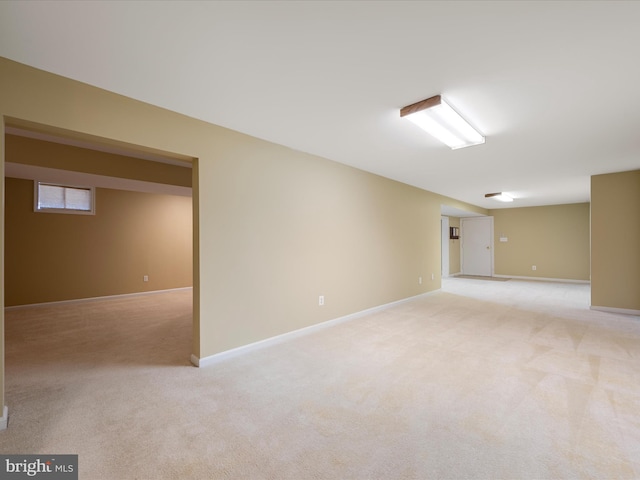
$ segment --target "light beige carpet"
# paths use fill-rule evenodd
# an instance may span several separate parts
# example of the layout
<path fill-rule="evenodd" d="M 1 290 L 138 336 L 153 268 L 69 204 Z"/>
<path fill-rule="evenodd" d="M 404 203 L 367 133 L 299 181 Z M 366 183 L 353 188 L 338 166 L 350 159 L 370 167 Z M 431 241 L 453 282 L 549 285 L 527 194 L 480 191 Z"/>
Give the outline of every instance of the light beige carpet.
<path fill-rule="evenodd" d="M 6 312 L 7 401 L 10 415 L 9 430 L 0 433 L 1 453 L 78 453 L 81 479 L 252 479 L 601 478 L 640 478 L 640 318 L 588 311 L 588 286 L 516 281 L 482 282 L 460 279 L 445 281 L 443 291 L 300 338 L 201 369 L 189 366 L 191 294 L 184 292 Z"/>

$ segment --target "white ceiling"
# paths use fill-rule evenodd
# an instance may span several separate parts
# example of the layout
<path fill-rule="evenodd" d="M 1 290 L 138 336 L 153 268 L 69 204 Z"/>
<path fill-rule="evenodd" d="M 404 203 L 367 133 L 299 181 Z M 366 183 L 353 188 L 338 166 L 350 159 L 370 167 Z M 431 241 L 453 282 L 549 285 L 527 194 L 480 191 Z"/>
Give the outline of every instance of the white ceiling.
<path fill-rule="evenodd" d="M 0 55 L 8 58 L 178 112 L 487 208 L 499 208 L 589 201 L 590 175 L 640 169 L 640 2 L 529 2 L 273 1 L 118 2 L 0 1 Z M 440 93 L 487 136 L 486 144 L 453 151 L 435 141 L 398 114 L 401 107 Z M 510 205 L 483 198 L 484 193 L 506 191 L 518 199 Z"/>

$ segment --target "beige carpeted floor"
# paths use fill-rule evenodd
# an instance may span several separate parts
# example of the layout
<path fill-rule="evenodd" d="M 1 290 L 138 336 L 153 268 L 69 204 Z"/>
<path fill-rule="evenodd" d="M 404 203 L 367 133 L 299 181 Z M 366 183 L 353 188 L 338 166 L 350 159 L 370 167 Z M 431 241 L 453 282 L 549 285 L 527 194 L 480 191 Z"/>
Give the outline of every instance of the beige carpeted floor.
<path fill-rule="evenodd" d="M 0 433 L 0 453 L 78 453 L 81 479 L 252 479 L 601 478 L 640 478 L 640 318 L 589 311 L 589 286 L 525 281 L 491 282 L 446 279 L 443 290 L 398 306 L 203 369 L 189 367 L 191 294 L 187 291 L 61 306 L 6 311 L 6 383 L 10 420 L 9 429 Z"/>
<path fill-rule="evenodd" d="M 469 275 L 456 275 L 458 276 L 453 276 L 450 278 L 455 279 L 459 278 L 462 279 L 473 279 L 477 280 L 496 281 L 502 281 L 502 282 L 510 280 L 510 278 L 502 277 L 483 276 Z"/>

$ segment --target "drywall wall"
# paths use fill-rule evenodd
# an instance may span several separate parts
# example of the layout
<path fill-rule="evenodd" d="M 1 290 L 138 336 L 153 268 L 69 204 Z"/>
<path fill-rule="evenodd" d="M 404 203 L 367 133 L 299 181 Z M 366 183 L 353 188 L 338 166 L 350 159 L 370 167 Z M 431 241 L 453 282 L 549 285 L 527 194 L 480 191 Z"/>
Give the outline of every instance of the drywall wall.
<path fill-rule="evenodd" d="M 591 180 L 591 235 L 592 245 L 591 256 L 592 272 L 591 301 L 592 307 L 604 307 L 636 311 L 640 311 L 640 170 L 593 176 Z"/>
<path fill-rule="evenodd" d="M 136 146 L 178 158 L 193 158 L 194 302 L 193 355 L 200 358 L 323 321 L 440 288 L 440 204 L 476 211 L 481 209 L 284 147 L 0 58 L 0 115 L 5 123 L 14 127 L 64 135 L 84 140 Z M 318 295 L 325 295 L 326 306 L 318 307 Z M 419 275 L 426 281 L 418 285 Z"/>
<path fill-rule="evenodd" d="M 494 218 L 494 255 L 495 275 L 505 275 L 563 279 L 588 281 L 590 277 L 589 203 L 489 210 Z M 508 238 L 508 242 L 500 242 L 500 237 Z M 536 270 L 531 269 L 535 264 Z"/>
<path fill-rule="evenodd" d="M 460 239 L 449 239 L 449 273 L 452 274 L 461 273 L 460 256 Z M 460 228 L 460 218 L 456 217 L 449 217 L 449 226 Z"/>
<path fill-rule="evenodd" d="M 225 252 L 216 262 L 218 271 L 225 271 L 227 275 L 215 275 L 210 286 L 221 317 L 233 320 L 223 328 L 229 347 L 266 338 L 302 327 L 439 288 L 440 284 L 440 204 L 436 195 L 339 164 L 277 146 L 266 149 L 264 143 L 255 139 L 246 138 L 235 146 L 233 162 L 219 162 L 211 182 L 217 177 L 224 178 L 214 189 L 201 189 L 200 202 L 215 219 L 218 235 L 212 235 L 201 255 Z M 215 336 L 215 331 L 202 321 L 201 336 Z M 325 296 L 325 306 L 318 307 L 319 295 Z M 421 286 L 418 282 L 420 275 L 425 280 Z M 199 161 L 201 171 L 206 163 Z"/>
<path fill-rule="evenodd" d="M 7 134 L 5 140 L 5 161 L 15 163 L 39 167 L 51 168 L 97 175 L 186 187 L 192 187 L 192 173 L 191 168 L 115 154 L 21 136 Z"/>
<path fill-rule="evenodd" d="M 185 287 L 192 285 L 192 220 L 191 197 L 161 195 L 96 188 L 96 215 L 82 215 L 33 212 L 34 186 L 31 180 L 5 178 L 5 306 L 11 306 Z M 147 274 L 148 282 L 142 281 Z"/>

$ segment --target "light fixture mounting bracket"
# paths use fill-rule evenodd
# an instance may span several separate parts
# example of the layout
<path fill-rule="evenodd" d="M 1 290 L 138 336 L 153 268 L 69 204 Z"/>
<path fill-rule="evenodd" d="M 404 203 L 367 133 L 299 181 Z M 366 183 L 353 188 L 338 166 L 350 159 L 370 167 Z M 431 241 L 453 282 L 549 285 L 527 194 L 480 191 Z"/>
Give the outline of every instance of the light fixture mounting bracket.
<path fill-rule="evenodd" d="M 404 107 L 400 111 L 400 118 L 417 112 L 423 110 L 442 104 L 441 95 L 436 95 L 429 98 Z"/>

